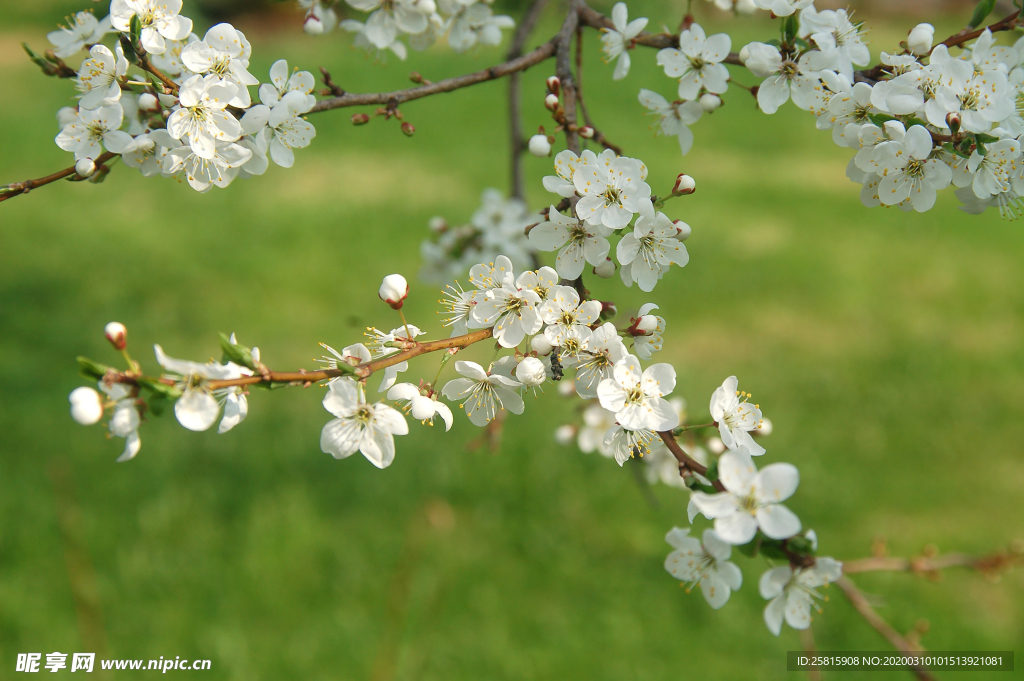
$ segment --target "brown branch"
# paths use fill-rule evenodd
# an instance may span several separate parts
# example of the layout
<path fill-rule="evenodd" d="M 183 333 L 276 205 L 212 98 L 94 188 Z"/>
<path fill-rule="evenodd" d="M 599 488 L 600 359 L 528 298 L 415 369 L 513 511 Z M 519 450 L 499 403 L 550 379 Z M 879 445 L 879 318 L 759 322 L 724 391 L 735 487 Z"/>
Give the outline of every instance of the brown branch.
<path fill-rule="evenodd" d="M 177 94 L 179 89 L 178 84 L 164 74 L 149 61 L 146 55 L 139 55 L 139 59 L 138 66 L 158 78 L 164 86 L 167 94 Z"/>
<path fill-rule="evenodd" d="M 1016 563 L 1024 562 L 1024 555 L 1003 551 L 984 556 L 976 556 L 959 553 L 954 553 L 937 556 L 921 556 L 910 558 L 879 556 L 871 557 L 843 562 L 843 573 L 852 574 L 876 571 L 886 571 L 909 572 L 917 574 L 933 573 L 947 568 L 962 567 L 990 574 L 1006 568 Z"/>
<path fill-rule="evenodd" d="M 662 439 L 667 447 L 679 462 L 680 474 L 685 477 L 687 471 L 706 476 L 708 468 L 693 459 L 681 448 L 671 431 L 661 431 L 657 433 Z M 717 491 L 726 491 L 724 486 L 719 480 L 715 480 L 711 482 Z"/>
<path fill-rule="evenodd" d="M 949 47 L 956 47 L 981 36 L 987 30 L 993 33 L 1004 31 L 1012 30 L 1017 27 L 1020 11 L 1018 10 L 999 21 L 992 24 L 987 27 L 972 30 L 968 27 L 948 38 L 940 44 Z"/>
<path fill-rule="evenodd" d="M 397 105 L 431 95 L 449 92 L 479 83 L 497 79 L 525 70 L 553 56 L 555 52 L 555 41 L 550 41 L 522 56 L 488 68 L 483 70 L 408 89 L 381 93 L 347 93 L 341 96 L 318 101 L 309 113 L 315 113 L 345 107 L 371 105 Z"/>
<path fill-rule="evenodd" d="M 863 594 L 847 576 L 841 576 L 835 583 L 841 589 L 853 606 L 864 619 L 889 642 L 891 646 L 899 652 L 906 653 L 920 652 L 919 648 L 907 640 L 876 612 Z M 918 665 L 914 665 L 909 667 L 920 681 L 935 681 L 935 677 L 924 667 Z"/>
<path fill-rule="evenodd" d="M 407 341 L 407 349 L 348 369 L 325 369 L 309 372 L 301 370 L 294 372 L 273 372 L 269 371 L 257 375 L 219 381 L 208 381 L 206 385 L 210 390 L 262 383 L 280 383 L 307 384 L 353 374 L 360 379 L 368 378 L 373 373 L 423 354 L 454 348 L 464 348 L 492 337 L 492 329 L 481 329 L 465 335 L 431 341 Z M 106 379 L 112 382 L 138 385 L 139 376 L 126 373 L 110 374 Z M 162 383 L 174 383 L 162 379 Z"/>
<path fill-rule="evenodd" d="M 41 178 L 9 184 L 5 187 L 0 187 L 0 202 L 30 191 L 35 188 L 49 184 L 58 180 L 74 176 L 84 180 L 83 176 L 76 176 L 75 164 L 62 170 Z M 97 168 L 107 161 L 112 159 L 119 155 L 110 152 L 106 152 L 97 157 L 94 161 Z"/>
<path fill-rule="evenodd" d="M 528 148 L 522 132 L 519 71 L 509 75 L 508 92 L 511 175 L 511 196 L 521 199 L 525 197 L 525 182 L 523 174 L 521 154 Z M 512 60 L 520 57 L 529 36 L 550 0 L 535 0 L 528 9 L 519 24 L 513 37 L 506 60 Z"/>
<path fill-rule="evenodd" d="M 569 9 L 567 16 L 558 34 L 552 42 L 556 48 L 556 75 L 559 79 L 562 93 L 560 100 L 561 107 L 564 114 L 564 129 L 567 148 L 577 155 L 581 151 L 577 125 L 576 87 L 571 66 L 571 41 L 578 24 L 579 11 L 586 6 L 576 0 L 570 0 Z"/>

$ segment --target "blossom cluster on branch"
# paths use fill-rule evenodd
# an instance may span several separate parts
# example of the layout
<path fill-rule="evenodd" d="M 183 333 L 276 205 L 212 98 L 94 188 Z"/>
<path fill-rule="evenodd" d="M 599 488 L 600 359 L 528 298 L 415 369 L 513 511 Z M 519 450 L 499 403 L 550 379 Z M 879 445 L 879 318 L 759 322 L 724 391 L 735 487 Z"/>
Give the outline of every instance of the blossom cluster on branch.
<path fill-rule="evenodd" d="M 691 226 L 666 214 L 668 202 L 694 194 L 697 181 L 680 173 L 669 190 L 655 195 L 644 162 L 619 150 L 591 123 L 580 88 L 581 50 L 573 73 L 570 45 L 588 26 L 602 31 L 602 48 L 617 80 L 627 78 L 637 47 L 658 48 L 656 62 L 676 84 L 676 100 L 642 89 L 638 99 L 686 154 L 695 142 L 690 126 L 721 107 L 737 66 L 762 81 L 748 88 L 763 113 L 772 114 L 788 101 L 812 113 L 837 144 L 856 151 L 847 174 L 862 186 L 864 203 L 928 211 L 940 190 L 954 184 L 969 213 L 993 206 L 1012 216 L 1024 202 L 1024 172 L 1019 137 L 1024 134 L 1024 44 L 996 45 L 997 33 L 1016 29 L 1018 13 L 978 30 L 994 3 L 983 0 L 967 28 L 934 47 L 934 29 L 923 23 L 871 69 L 863 30 L 844 10 L 816 10 L 811 0 L 713 0 L 718 7 L 746 13 L 767 9 L 779 23 L 779 38 L 747 45 L 735 54 L 728 34 L 709 34 L 687 14 L 678 32 L 646 33 L 647 19 L 630 19 L 625 3 L 616 4 L 609 19 L 574 0 L 556 37 L 523 55 L 525 40 L 545 2 L 536 2 L 507 62 L 483 71 L 391 93 L 350 96 L 323 71 L 330 99 L 317 101 L 314 76 L 277 61 L 263 84 L 248 71 L 251 48 L 243 33 L 225 23 L 213 27 L 199 40 L 176 0 L 114 0 L 105 21 L 84 12 L 49 37 L 56 50 L 32 57 L 48 75 L 73 79 L 80 93 L 78 108 L 62 110 L 57 145 L 75 154 L 76 166 L 43 179 L 0 187 L 0 200 L 63 178 L 103 178 L 104 163 L 118 156 L 145 175 L 176 176 L 201 191 L 266 171 L 269 159 L 286 168 L 316 134 L 304 114 L 360 104 L 384 104 L 378 115 L 399 118 L 398 103 L 517 73 L 554 56 L 556 74 L 547 79 L 543 102 L 556 127 L 522 141 L 517 108 L 512 117 L 513 176 L 523 151 L 553 158 L 553 173 L 540 181 L 553 198 L 543 210 L 531 210 L 515 178 L 512 198 L 488 189 L 470 223 L 456 227 L 437 217 L 422 247 L 425 279 L 445 285 L 440 302 L 450 336 L 421 340 L 428 333 L 404 318 L 410 285 L 399 273 L 385 276 L 377 294 L 397 315 L 390 331 L 369 327 L 363 340 L 325 349 L 319 369 L 278 372 L 265 365 L 259 349 L 222 334 L 220 362 L 173 359 L 155 344 L 159 374 L 147 374 L 128 352 L 126 328 L 114 322 L 104 332 L 126 363 L 124 370 L 79 357 L 80 371 L 98 385 L 77 387 L 70 396 L 72 418 L 86 426 L 107 420 L 108 434 L 126 440 L 119 462 L 140 453 L 140 426 L 172 405 L 175 417 L 188 430 L 229 432 L 248 416 L 250 390 L 280 386 L 325 387 L 323 406 L 332 417 L 320 431 L 321 450 L 341 460 L 358 452 L 379 469 L 394 463 L 395 437 L 409 434 L 410 421 L 453 428 L 459 408 L 472 425 L 492 430 L 527 408 L 524 397 L 556 384 L 560 393 L 581 400 L 581 423 L 560 427 L 557 438 L 642 469 L 647 478 L 689 492 L 688 521 L 703 517 L 711 526 L 669 530 L 666 570 L 689 588 L 698 586 L 712 608 L 721 608 L 744 582 L 732 550 L 769 561 L 758 583 L 767 627 L 778 636 L 784 623 L 806 629 L 824 586 L 842 579 L 842 562 L 818 554 L 818 538 L 786 504 L 800 485 L 796 467 L 780 462 L 757 468 L 771 424 L 732 375 L 711 393 L 708 422 L 691 425 L 671 364 L 650 362 L 663 347 L 667 324 L 651 302 L 617 325 L 617 304 L 592 298 L 584 276 L 614 277 L 647 293 L 688 263 Z M 322 34 L 337 25 L 355 34 L 355 45 L 407 57 L 402 37 L 422 49 L 444 34 L 454 50 L 500 43 L 501 29 L 515 25 L 477 0 L 347 0 L 348 6 L 369 13 L 365 22 L 338 19 L 335 1 L 301 0 L 307 33 Z M 455 358 L 462 349 L 483 342 L 493 343 L 493 358 L 485 363 Z M 410 380 L 401 380 L 415 358 L 437 352 L 436 369 Z M 76 70 L 62 60 L 86 49 L 90 54 Z M 99 42 L 110 32 L 120 34 L 112 50 Z M 512 80 L 511 101 L 518 107 L 518 80 Z M 356 113 L 351 122 L 365 124 L 370 116 Z M 553 150 L 561 133 L 566 148 Z M 248 87 L 259 85 L 256 104 Z"/>

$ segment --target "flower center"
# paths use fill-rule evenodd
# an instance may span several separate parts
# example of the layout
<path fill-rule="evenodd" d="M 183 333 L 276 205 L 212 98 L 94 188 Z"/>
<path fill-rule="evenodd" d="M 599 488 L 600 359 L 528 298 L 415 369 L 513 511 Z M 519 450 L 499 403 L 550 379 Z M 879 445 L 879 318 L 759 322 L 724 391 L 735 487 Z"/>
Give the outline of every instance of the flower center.
<path fill-rule="evenodd" d="M 365 426 L 372 420 L 373 414 L 372 410 L 369 405 L 361 405 L 354 414 L 354 418 Z"/>
<path fill-rule="evenodd" d="M 922 179 L 925 174 L 925 162 L 917 159 L 912 158 L 908 163 L 904 171 L 906 176 L 915 179 Z"/>

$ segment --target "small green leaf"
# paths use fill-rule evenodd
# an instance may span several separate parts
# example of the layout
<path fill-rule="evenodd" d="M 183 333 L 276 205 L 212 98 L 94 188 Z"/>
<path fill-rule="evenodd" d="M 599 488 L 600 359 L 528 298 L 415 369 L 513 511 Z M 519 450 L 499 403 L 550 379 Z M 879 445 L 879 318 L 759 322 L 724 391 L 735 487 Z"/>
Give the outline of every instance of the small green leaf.
<path fill-rule="evenodd" d="M 783 30 L 784 42 L 789 43 L 793 42 L 797 34 L 798 30 L 797 15 L 794 13 L 786 19 L 783 25 Z"/>
<path fill-rule="evenodd" d="M 250 348 L 237 343 L 232 343 L 229 336 L 223 333 L 219 333 L 220 344 L 223 352 L 223 361 L 230 361 L 248 368 L 255 370 L 255 364 L 252 357 Z"/>
<path fill-rule="evenodd" d="M 719 479 L 718 466 L 719 460 L 716 458 L 712 460 L 712 461 L 708 467 L 705 477 L 712 481 L 715 481 Z"/>
<path fill-rule="evenodd" d="M 149 390 L 155 394 L 159 394 L 169 399 L 176 399 L 181 396 L 182 392 L 177 388 L 166 384 L 156 379 L 145 377 L 140 377 L 136 380 L 139 386 Z"/>
<path fill-rule="evenodd" d="M 807 556 L 814 555 L 814 550 L 811 541 L 802 536 L 795 536 L 787 540 L 787 547 L 794 553 Z"/>
<path fill-rule="evenodd" d="M 111 368 L 105 365 L 95 362 L 83 356 L 79 356 L 77 360 L 79 367 L 79 372 L 83 377 L 101 381 Z"/>
<path fill-rule="evenodd" d="M 782 547 L 782 542 L 775 540 L 763 540 L 761 543 L 761 551 L 766 557 L 782 560 L 788 560 L 788 556 Z"/>
<path fill-rule="evenodd" d="M 977 5 L 968 26 L 973 28 L 981 25 L 986 18 L 993 10 L 997 0 L 980 0 Z"/>
<path fill-rule="evenodd" d="M 890 115 L 886 114 L 869 114 L 868 117 L 874 124 L 880 127 L 884 127 L 884 123 L 891 121 L 896 120 L 896 118 Z"/>
<path fill-rule="evenodd" d="M 138 49 L 141 44 L 141 34 L 142 28 L 141 21 L 137 13 L 132 15 L 129 25 L 129 34 L 131 42 L 136 51 L 141 54 L 143 52 Z"/>
<path fill-rule="evenodd" d="M 161 416 L 169 403 L 168 397 L 163 393 L 154 393 L 149 399 L 147 403 L 150 412 L 155 416 Z"/>

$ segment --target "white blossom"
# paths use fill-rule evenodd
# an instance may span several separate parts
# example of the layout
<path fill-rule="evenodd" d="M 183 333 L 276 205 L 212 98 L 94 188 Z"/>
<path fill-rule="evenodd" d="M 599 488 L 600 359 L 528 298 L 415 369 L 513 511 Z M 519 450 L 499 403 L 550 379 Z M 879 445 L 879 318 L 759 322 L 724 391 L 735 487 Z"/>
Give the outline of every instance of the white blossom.
<path fill-rule="evenodd" d="M 702 593 L 709 605 L 714 609 L 718 609 L 725 605 L 733 591 L 738 590 L 742 583 L 742 573 L 736 565 L 728 560 L 731 555 L 732 547 L 724 541 L 711 529 L 705 530 L 700 540 L 689 536 L 689 529 L 675 527 L 666 534 L 666 540 L 675 550 L 668 555 L 664 564 L 667 571 L 686 585 L 688 592 L 694 585 L 699 585 Z"/>
<path fill-rule="evenodd" d="M 70 393 L 69 398 L 72 418 L 81 425 L 91 425 L 96 423 L 103 417 L 104 407 L 100 394 L 93 388 L 83 386 L 77 388 Z"/>
<path fill-rule="evenodd" d="M 798 10 L 811 6 L 814 0 L 753 0 L 754 4 L 759 8 L 770 11 L 778 17 L 783 17 L 792 15 Z"/>
<path fill-rule="evenodd" d="M 517 285 L 513 272 L 510 268 L 503 272 L 497 286 L 488 289 L 484 298 L 477 303 L 472 310 L 469 326 L 473 328 L 493 328 L 493 336 L 502 347 L 512 348 L 520 344 L 525 337 L 539 331 L 543 323 L 538 311 L 542 299 L 536 292 Z"/>
<path fill-rule="evenodd" d="M 647 303 L 640 308 L 636 322 L 632 327 L 633 353 L 643 360 L 650 360 L 654 353 L 660 351 L 664 342 L 663 335 L 666 328 L 666 322 L 662 317 L 648 314 L 658 308 L 657 304 Z"/>
<path fill-rule="evenodd" d="M 700 102 L 694 101 L 678 101 L 670 103 L 661 95 L 651 90 L 641 89 L 639 95 L 639 102 L 659 119 L 659 130 L 661 134 L 677 137 L 682 154 L 687 154 L 692 148 L 694 136 L 689 127 L 698 121 L 704 112 L 704 108 Z"/>
<path fill-rule="evenodd" d="M 175 415 L 183 427 L 195 431 L 204 431 L 210 428 L 216 420 L 222 403 L 225 409 L 218 433 L 225 433 L 246 417 L 247 411 L 247 398 L 239 388 L 233 387 L 211 390 L 208 386 L 208 381 L 234 379 L 252 375 L 251 370 L 231 362 L 222 365 L 214 362 L 200 363 L 172 358 L 166 355 L 159 344 L 154 349 L 158 363 L 168 372 L 167 376 L 173 380 L 176 388 L 183 392 L 174 405 Z"/>
<path fill-rule="evenodd" d="M 247 163 L 252 155 L 251 150 L 239 144 L 227 142 L 216 142 L 211 159 L 197 153 L 194 147 L 182 145 L 169 149 L 164 157 L 162 171 L 166 176 L 175 176 L 183 172 L 190 186 L 197 191 L 204 192 L 215 186 L 223 188 L 230 184 L 237 175 L 241 167 Z"/>
<path fill-rule="evenodd" d="M 815 590 L 839 579 L 842 574 L 842 563 L 829 557 L 819 557 L 812 566 L 795 569 L 788 565 L 774 568 L 764 573 L 759 582 L 759 590 L 762 597 L 770 600 L 764 611 L 764 619 L 770 631 L 777 636 L 781 633 L 783 619 L 792 627 L 799 630 L 807 629 L 811 622 L 811 607 L 816 608 L 820 613 L 820 607 L 814 602 L 822 596 Z"/>
<path fill-rule="evenodd" d="M 330 383 L 323 401 L 324 408 L 337 418 L 327 423 L 322 430 L 320 443 L 322 451 L 342 460 L 359 450 L 375 467 L 382 469 L 388 467 L 395 457 L 394 436 L 408 434 L 408 425 L 399 411 L 384 403 L 369 404 L 365 400 L 360 386 L 350 378 L 344 377 Z"/>
<path fill-rule="evenodd" d="M 913 125 L 900 140 L 895 139 L 878 145 L 876 152 L 883 177 L 878 188 L 880 201 L 886 205 L 896 205 L 909 198 L 915 210 L 921 212 L 929 210 L 935 203 L 937 190 L 943 189 L 950 184 L 952 177 L 951 169 L 940 160 L 929 158 L 932 151 L 932 137 L 928 130 L 920 125 Z"/>
<path fill-rule="evenodd" d="M 579 295 L 575 289 L 569 286 L 555 286 L 550 294 L 550 298 L 539 307 L 538 313 L 546 326 L 544 330 L 544 335 L 552 345 L 559 346 L 574 327 L 588 327 L 598 321 L 602 307 L 600 301 L 592 300 L 581 302 Z"/>
<path fill-rule="evenodd" d="M 192 20 L 179 14 L 182 6 L 182 0 L 112 0 L 110 8 L 110 21 L 114 29 L 126 34 L 130 29 L 131 17 L 138 15 L 142 30 L 140 37 L 143 48 L 150 54 L 162 54 L 166 49 L 166 40 L 177 41 L 185 40 L 192 31 Z"/>
<path fill-rule="evenodd" d="M 687 249 L 677 238 L 679 231 L 671 219 L 659 211 L 656 212 L 650 199 L 645 197 L 638 202 L 640 217 L 636 220 L 632 233 L 627 233 L 617 244 L 616 255 L 622 267 L 620 274 L 624 283 L 629 287 L 635 281 L 641 290 L 648 292 L 652 291 L 666 270 L 674 263 L 681 267 L 687 265 L 689 258 Z"/>
<path fill-rule="evenodd" d="M 451 409 L 445 404 L 437 399 L 437 394 L 432 391 L 426 391 L 422 390 L 411 383 L 397 383 L 388 390 L 387 395 L 388 399 L 401 401 L 405 402 L 405 411 L 424 424 L 433 425 L 434 416 L 441 416 L 447 432 L 453 424 L 453 415 Z"/>
<path fill-rule="evenodd" d="M 738 380 L 734 375 L 724 381 L 722 385 L 714 391 L 710 403 L 710 414 L 717 424 L 722 441 L 730 449 L 746 448 L 751 455 L 758 456 L 765 454 L 765 449 L 755 442 L 749 432 L 760 427 L 762 414 L 757 404 L 751 405 L 747 400 L 750 396 L 737 390 Z"/>
<path fill-rule="evenodd" d="M 823 59 L 831 62 L 831 67 L 852 81 L 854 77 L 853 65 L 863 66 L 870 63 L 871 56 L 868 47 L 863 41 L 859 25 L 852 23 L 845 9 L 817 11 L 811 4 L 801 11 L 799 36 L 810 37 L 822 52 Z"/>
<path fill-rule="evenodd" d="M 601 224 L 614 230 L 625 227 L 640 208 L 641 202 L 651 196 L 651 189 L 645 181 L 648 167 L 639 160 L 625 157 L 617 157 L 609 149 L 597 157 L 597 163 L 580 164 L 573 173 L 572 180 L 580 199 L 576 206 L 577 215 L 589 224 Z"/>
<path fill-rule="evenodd" d="M 602 50 L 606 62 L 617 61 L 613 74 L 613 80 L 619 80 L 625 78 L 630 68 L 630 57 L 628 51 L 631 47 L 631 43 L 648 24 L 648 18 L 639 18 L 632 21 L 628 21 L 628 8 L 624 2 L 618 2 L 613 6 L 611 17 L 614 29 L 602 28 Z"/>
<path fill-rule="evenodd" d="M 578 395 L 583 398 L 590 399 L 598 397 L 598 387 L 602 380 L 612 378 L 615 365 L 627 357 L 628 352 L 613 323 L 606 322 L 588 335 L 582 351 L 578 352 L 575 367 L 575 387 Z M 563 338 L 563 345 L 567 339 Z"/>
<path fill-rule="evenodd" d="M 586 263 L 596 266 L 605 261 L 610 249 L 608 238 L 613 231 L 603 225 L 592 225 L 581 221 L 574 216 L 566 216 L 556 210 L 555 206 L 551 204 L 548 214 L 548 220 L 537 225 L 530 231 L 529 240 L 539 251 L 558 251 L 555 268 L 559 275 L 565 279 L 570 280 L 578 278 L 582 273 Z"/>
<path fill-rule="evenodd" d="M 119 43 L 115 48 L 116 55 L 103 45 L 94 45 L 90 50 L 90 57 L 83 61 L 79 69 L 76 85 L 81 92 L 80 107 L 84 109 L 95 109 L 116 104 L 121 97 L 121 90 L 119 80 L 127 73 L 128 64 Z"/>
<path fill-rule="evenodd" d="M 290 91 L 272 108 L 262 104 L 249 107 L 241 121 L 241 129 L 243 133 L 253 136 L 269 149 L 270 157 L 281 167 L 290 168 L 294 163 L 294 149 L 308 147 L 316 133 L 315 128 L 301 115 L 308 112 L 309 97 L 297 91 Z"/>
<path fill-rule="evenodd" d="M 712 494 L 696 491 L 691 498 L 696 508 L 707 517 L 715 520 L 714 529 L 723 540 L 736 545 L 746 544 L 754 538 L 759 528 L 770 539 L 786 539 L 798 533 L 802 527 L 799 518 L 781 503 L 794 493 L 799 483 L 799 475 L 795 467 L 786 463 L 771 464 L 758 472 L 745 446 L 722 454 L 718 464 L 719 480 L 725 488 L 723 492 Z"/>
<path fill-rule="evenodd" d="M 757 95 L 758 103 L 763 112 L 773 115 L 778 108 L 792 97 L 793 101 L 799 108 L 807 110 L 812 107 L 820 81 L 820 75 L 812 63 L 814 59 L 814 52 L 805 52 L 796 63 L 787 57 L 785 59 L 776 47 L 761 43 L 751 43 L 744 48 L 748 55 L 744 64 L 756 76 L 766 78 L 759 86 Z"/>
<path fill-rule="evenodd" d="M 391 50 L 399 59 L 404 61 L 408 55 L 406 45 L 398 39 L 397 34 L 392 42 L 383 48 L 379 47 L 368 38 L 366 33 L 367 27 L 365 23 L 350 19 L 346 19 L 339 23 L 340 28 L 356 35 L 353 42 L 355 47 L 363 49 L 384 61 L 384 50 Z M 307 19 L 307 26 L 309 26 L 309 19 Z"/>
<path fill-rule="evenodd" d="M 529 388 L 535 388 L 542 385 L 547 379 L 547 368 L 542 360 L 535 357 L 526 356 L 517 365 L 514 373 L 517 380 L 525 386 Z"/>
<path fill-rule="evenodd" d="M 674 390 L 676 377 L 674 368 L 668 364 L 654 364 L 641 373 L 640 362 L 635 356 L 628 355 L 614 365 L 612 378 L 603 379 L 598 386 L 597 392 L 602 406 L 615 414 L 619 425 L 628 430 L 666 431 L 675 428 L 679 422 L 678 414 L 663 397 Z"/>
<path fill-rule="evenodd" d="M 515 27 L 515 22 L 510 16 L 502 15 L 494 16 L 490 5 L 482 3 L 475 3 L 458 11 L 449 21 L 451 27 L 449 31 L 448 42 L 450 47 L 457 52 L 464 52 L 477 43 L 492 46 L 500 45 L 502 38 L 501 30 Z"/>
<path fill-rule="evenodd" d="M 658 52 L 657 63 L 663 67 L 667 76 L 679 79 L 678 96 L 684 100 L 696 100 L 703 90 L 716 94 L 724 93 L 728 87 L 729 72 L 725 65 L 721 63 L 729 54 L 731 47 L 731 38 L 723 33 L 707 37 L 702 27 L 698 24 L 694 24 L 689 28 L 681 33 L 679 39 L 679 48 L 665 48 Z"/>
<path fill-rule="evenodd" d="M 180 107 L 171 114 L 167 122 L 167 131 L 175 139 L 185 139 L 196 155 L 204 159 L 213 159 L 217 151 L 217 142 L 234 142 L 242 135 L 242 129 L 238 120 L 225 109 L 237 93 L 237 85 L 228 81 L 223 81 L 216 75 L 196 75 L 187 80 L 179 89 Z"/>
<path fill-rule="evenodd" d="M 916 26 L 910 31 L 906 42 L 909 50 L 912 54 L 920 56 L 925 56 L 931 51 L 935 29 L 933 25 L 928 23 L 921 23 Z"/>
<path fill-rule="evenodd" d="M 123 120 L 123 111 L 120 104 L 116 103 L 112 106 L 102 107 L 94 110 L 80 109 L 75 121 L 66 125 L 55 139 L 57 146 L 66 151 L 74 152 L 77 161 L 86 158 L 95 159 L 102 154 L 104 148 L 113 153 L 121 153 L 130 147 L 133 138 L 127 133 L 119 130 Z"/>
<path fill-rule="evenodd" d="M 252 48 L 243 33 L 227 23 L 221 23 L 210 28 L 202 40 L 189 43 L 183 48 L 180 59 L 188 69 L 197 74 L 214 74 L 222 80 L 234 84 L 237 89 L 236 95 L 228 102 L 231 106 L 246 108 L 252 103 L 247 86 L 259 84 L 258 79 L 247 71 Z"/>
<path fill-rule="evenodd" d="M 972 186 L 975 194 L 982 199 L 1008 191 L 1011 186 L 1012 178 L 1016 176 L 1022 167 L 1020 143 L 1014 139 L 1002 139 L 988 146 L 983 156 L 976 148 L 968 161 L 967 169 L 973 176 Z"/>
<path fill-rule="evenodd" d="M 523 385 L 519 382 L 501 374 L 485 372 L 478 363 L 467 361 L 457 361 L 454 368 L 463 378 L 451 380 L 444 387 L 442 391 L 443 396 L 452 401 L 463 400 L 462 406 L 473 425 L 484 426 L 494 420 L 499 409 L 503 408 L 515 414 L 522 414 L 525 405 L 517 390 Z"/>
<path fill-rule="evenodd" d="M 413 0 L 347 0 L 348 4 L 359 10 L 371 13 L 366 22 L 365 35 L 372 44 L 380 49 L 385 49 L 394 43 L 399 31 L 410 34 L 416 34 L 425 31 L 428 26 L 427 15 L 417 9 Z"/>
<path fill-rule="evenodd" d="M 72 56 L 88 45 L 94 45 L 100 42 L 105 34 L 111 31 L 110 16 L 98 21 L 90 11 L 79 11 L 69 18 L 67 27 L 62 27 L 47 34 L 47 38 L 54 47 L 55 56 L 62 59 Z"/>
<path fill-rule="evenodd" d="M 120 463 L 130 460 L 135 457 L 140 450 L 141 446 L 138 430 L 141 421 L 135 397 L 131 395 L 130 388 L 124 384 L 118 383 L 112 383 L 108 385 L 105 381 L 100 381 L 98 386 L 113 406 L 108 429 L 111 435 L 125 439 L 125 448 L 116 461 Z"/>

